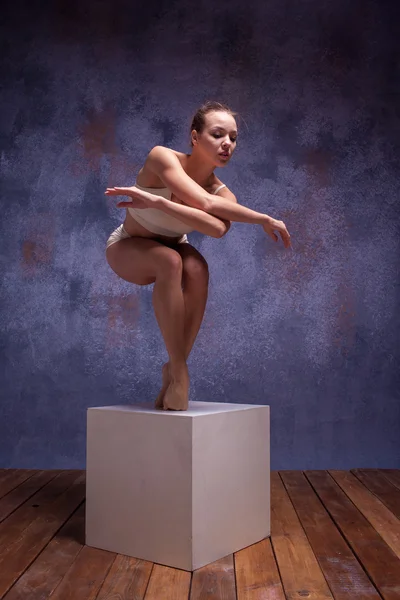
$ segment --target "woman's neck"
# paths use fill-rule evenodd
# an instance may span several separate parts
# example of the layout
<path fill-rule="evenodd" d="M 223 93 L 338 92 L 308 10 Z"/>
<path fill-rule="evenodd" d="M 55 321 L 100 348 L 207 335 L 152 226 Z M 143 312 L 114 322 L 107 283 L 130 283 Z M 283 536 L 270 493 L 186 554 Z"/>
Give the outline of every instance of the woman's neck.
<path fill-rule="evenodd" d="M 193 151 L 191 155 L 187 155 L 186 166 L 186 173 L 197 183 L 202 186 L 204 186 L 208 184 L 210 178 L 214 171 L 215 167 L 213 163 L 206 162 L 203 157 L 199 156 Z"/>

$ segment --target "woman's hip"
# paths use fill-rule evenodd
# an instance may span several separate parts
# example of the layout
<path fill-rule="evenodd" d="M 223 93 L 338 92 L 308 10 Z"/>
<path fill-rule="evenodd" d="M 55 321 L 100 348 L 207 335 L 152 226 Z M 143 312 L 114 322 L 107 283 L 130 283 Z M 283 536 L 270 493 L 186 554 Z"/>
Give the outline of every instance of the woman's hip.
<path fill-rule="evenodd" d="M 113 244 L 122 240 L 133 237 L 142 237 L 140 236 L 131 236 L 125 229 L 123 224 L 122 224 L 114 230 L 110 235 L 106 243 L 106 249 Z M 179 238 L 171 238 L 171 241 L 163 239 L 151 238 L 144 238 L 147 239 L 151 239 L 164 245 L 171 246 L 178 244 L 185 243 L 189 243 L 186 233 Z"/>
<path fill-rule="evenodd" d="M 106 243 L 106 248 L 115 243 L 124 239 L 129 238 L 131 237 L 125 229 L 123 224 L 122 224 L 114 230 L 110 235 Z"/>

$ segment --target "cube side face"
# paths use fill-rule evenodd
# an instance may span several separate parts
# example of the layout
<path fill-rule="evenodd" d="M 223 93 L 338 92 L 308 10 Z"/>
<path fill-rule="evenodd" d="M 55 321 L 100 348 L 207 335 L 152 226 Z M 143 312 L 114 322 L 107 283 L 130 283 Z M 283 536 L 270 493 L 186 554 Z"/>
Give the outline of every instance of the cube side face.
<path fill-rule="evenodd" d="M 157 414 L 93 410 L 89 409 L 87 415 L 87 479 L 86 502 L 86 544 L 107 550 L 179 568 L 190 570 L 192 554 L 192 480 L 192 425 L 190 419 L 169 419 Z"/>
<path fill-rule="evenodd" d="M 193 430 L 193 564 L 191 568 L 195 569 L 259 541 L 270 535 L 270 422 L 268 405 L 255 408 L 222 414 L 216 414 L 194 419 Z"/>

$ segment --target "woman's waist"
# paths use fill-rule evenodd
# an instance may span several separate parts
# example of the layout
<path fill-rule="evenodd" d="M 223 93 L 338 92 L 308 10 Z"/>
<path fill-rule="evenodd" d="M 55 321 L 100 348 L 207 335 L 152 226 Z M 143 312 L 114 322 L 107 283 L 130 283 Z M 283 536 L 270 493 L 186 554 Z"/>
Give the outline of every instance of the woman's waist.
<path fill-rule="evenodd" d="M 131 218 L 145 229 L 150 232 L 159 236 L 164 236 L 168 238 L 179 237 L 193 230 L 193 228 L 173 216 L 169 215 L 158 209 L 152 208 L 141 209 L 133 208 L 127 208 L 127 216 Z"/>
<path fill-rule="evenodd" d="M 125 220 L 123 224 L 125 230 L 130 236 L 135 237 L 142 237 L 151 239 L 158 240 L 165 242 L 173 242 L 178 240 L 182 237 L 182 233 L 178 233 L 174 236 L 168 236 L 153 232 L 149 230 L 142 225 L 131 215 L 126 210 L 126 216 Z"/>

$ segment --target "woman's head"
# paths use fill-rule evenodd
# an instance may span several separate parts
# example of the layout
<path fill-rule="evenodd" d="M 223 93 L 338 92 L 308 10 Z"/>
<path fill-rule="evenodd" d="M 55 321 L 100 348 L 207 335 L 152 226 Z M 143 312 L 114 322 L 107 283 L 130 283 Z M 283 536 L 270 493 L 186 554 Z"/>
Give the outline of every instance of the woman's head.
<path fill-rule="evenodd" d="M 196 152 L 201 154 L 214 162 L 216 166 L 224 166 L 229 161 L 236 146 L 237 140 L 237 127 L 235 118 L 236 114 L 226 105 L 218 102 L 210 101 L 202 105 L 196 112 L 193 118 L 191 126 L 191 146 Z"/>

